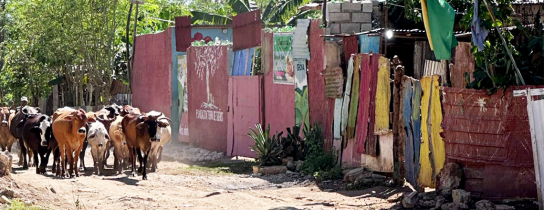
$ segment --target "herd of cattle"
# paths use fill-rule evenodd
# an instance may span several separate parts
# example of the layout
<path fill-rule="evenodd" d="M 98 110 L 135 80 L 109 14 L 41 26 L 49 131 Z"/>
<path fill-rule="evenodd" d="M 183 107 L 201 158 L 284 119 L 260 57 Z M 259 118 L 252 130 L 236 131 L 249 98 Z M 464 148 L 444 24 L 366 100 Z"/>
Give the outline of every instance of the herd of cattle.
<path fill-rule="evenodd" d="M 129 106 L 119 106 L 114 104 L 107 106 L 96 112 L 86 112 L 81 109 L 75 109 L 66 107 L 56 110 L 52 116 L 41 114 L 39 108 L 27 106 L 23 107 L 17 112 L 6 107 L 2 107 L 0 111 L 0 146 L 2 150 L 11 152 L 12 146 L 16 140 L 20 144 L 19 163 L 24 169 L 28 169 L 29 162 L 33 161 L 37 174 L 45 174 L 50 154 L 53 153 L 52 173 L 60 177 L 69 177 L 78 176 L 80 170 L 85 170 L 84 158 L 86 149 L 90 144 L 95 173 L 99 175 L 103 174 L 106 162 L 113 147 L 114 169 L 119 173 L 130 164 L 132 168 L 132 176 L 135 176 L 136 156 L 140 164 L 138 170 L 142 175 L 143 180 L 147 180 L 147 167 L 155 171 L 162 155 L 163 146 L 171 139 L 171 121 L 164 114 L 154 111 L 143 113 L 137 108 Z M 81 159 L 79 171 L 76 167 L 78 163 L 78 159 Z"/>

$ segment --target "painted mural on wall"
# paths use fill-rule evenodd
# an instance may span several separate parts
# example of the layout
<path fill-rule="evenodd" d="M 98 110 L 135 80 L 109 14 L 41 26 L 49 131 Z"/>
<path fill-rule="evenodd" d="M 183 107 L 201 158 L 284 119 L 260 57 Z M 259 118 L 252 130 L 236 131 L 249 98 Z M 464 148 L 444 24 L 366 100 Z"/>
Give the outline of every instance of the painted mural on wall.
<path fill-rule="evenodd" d="M 228 91 L 228 55 L 226 46 L 204 46 L 202 47 L 190 47 L 188 50 L 188 55 L 187 59 L 188 67 L 187 71 L 188 75 L 188 89 L 192 90 L 188 97 L 188 111 L 189 129 L 192 133 L 189 137 L 191 143 L 195 145 L 209 150 L 226 152 L 227 121 Z"/>
<path fill-rule="evenodd" d="M 305 125 L 309 125 L 309 118 L 308 95 L 308 87 L 307 74 L 306 59 L 296 59 L 295 62 L 295 120 L 295 124 L 303 128 Z M 301 123 L 304 122 L 304 124 Z"/>
<path fill-rule="evenodd" d="M 274 83 L 279 84 L 294 84 L 294 62 L 292 48 L 292 34 L 274 34 L 274 60 L 273 58 Z"/>
<path fill-rule="evenodd" d="M 188 122 L 187 118 L 188 108 L 188 103 L 187 99 L 188 97 L 187 92 L 188 94 L 187 81 L 187 59 L 186 55 L 179 55 L 178 58 L 178 90 L 179 96 L 178 98 L 180 106 L 178 110 L 180 118 L 179 134 L 183 136 L 188 137 L 189 133 L 188 128 Z"/>

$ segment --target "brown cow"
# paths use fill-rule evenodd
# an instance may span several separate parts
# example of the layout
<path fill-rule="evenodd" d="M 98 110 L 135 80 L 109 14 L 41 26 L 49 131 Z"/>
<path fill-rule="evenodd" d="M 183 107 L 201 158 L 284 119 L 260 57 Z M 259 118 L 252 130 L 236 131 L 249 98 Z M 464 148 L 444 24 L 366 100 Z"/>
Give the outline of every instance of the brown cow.
<path fill-rule="evenodd" d="M 138 114 L 142 114 L 142 112 L 138 109 L 140 108 L 136 108 L 129 105 L 125 105 L 121 111 L 120 112 L 120 116 L 124 117 L 125 116 L 129 114 L 133 114 L 131 113 Z"/>
<path fill-rule="evenodd" d="M 23 138 L 23 128 L 21 127 L 17 127 L 18 124 L 25 121 L 27 116 L 31 114 L 35 114 L 39 113 L 39 108 L 25 106 L 18 112 L 15 115 L 11 120 L 9 125 L 10 132 L 14 138 L 18 141 L 20 148 L 20 158 L 19 165 L 23 165 L 23 169 L 28 169 L 27 154 L 27 149 L 25 145 L 22 136 Z M 31 159 L 30 152 L 29 154 L 29 160 Z"/>
<path fill-rule="evenodd" d="M 130 158 L 130 153 L 124 133 L 123 134 L 122 123 L 123 117 L 118 116 L 114 122 L 111 125 L 109 129 L 109 133 L 111 140 L 111 144 L 114 150 L 114 170 L 117 170 L 118 174 L 120 174 L 123 168 L 128 165 Z"/>
<path fill-rule="evenodd" d="M 11 152 L 11 150 L 12 146 L 15 141 L 15 139 L 11 134 L 9 130 L 9 128 L 10 118 L 15 115 L 11 113 L 8 107 L 4 107 L 0 108 L 0 123 L 1 121 L 0 128 L 0 147 L 2 151 L 7 151 Z"/>
<path fill-rule="evenodd" d="M 76 110 L 69 108 L 63 108 L 56 111 L 53 116 L 53 133 L 57 141 L 61 157 L 61 172 L 57 171 L 57 175 L 64 177 L 66 174 L 66 159 L 70 165 L 68 177 L 73 177 L 73 173 L 83 146 L 87 131 L 86 127 L 88 119 L 84 110 L 80 109 Z M 75 177 L 79 176 L 78 170 L 75 170 Z"/>
<path fill-rule="evenodd" d="M 142 171 L 142 179 L 147 181 L 147 167 L 148 157 L 150 153 L 151 147 L 153 141 L 160 141 L 160 137 L 157 132 L 159 128 L 163 128 L 168 125 L 158 120 L 156 116 L 148 116 L 140 114 L 128 114 L 123 118 L 122 123 L 123 132 L 125 135 L 129 148 L 131 148 L 132 166 L 132 175 L 135 176 L 135 171 L 136 163 L 135 155 L 137 154 L 140 161 L 139 171 Z M 143 158 L 141 152 L 143 152 Z"/>

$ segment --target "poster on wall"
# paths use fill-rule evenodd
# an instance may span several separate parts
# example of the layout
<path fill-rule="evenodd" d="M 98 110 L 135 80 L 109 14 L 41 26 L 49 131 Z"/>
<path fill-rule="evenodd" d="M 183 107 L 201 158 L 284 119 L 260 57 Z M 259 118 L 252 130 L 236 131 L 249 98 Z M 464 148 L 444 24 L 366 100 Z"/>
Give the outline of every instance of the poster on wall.
<path fill-rule="evenodd" d="M 178 58 L 178 87 L 179 99 L 178 97 L 180 107 L 178 108 L 180 120 L 179 134 L 185 138 L 189 136 L 188 129 L 188 122 L 187 117 L 188 119 L 187 112 L 188 114 L 187 89 L 187 59 L 186 55 L 179 55 Z"/>
<path fill-rule="evenodd" d="M 308 101 L 307 74 L 306 59 L 295 59 L 294 65 L 295 73 L 295 124 L 302 128 L 306 125 L 309 125 L 309 112 Z"/>
<path fill-rule="evenodd" d="M 294 84 L 294 62 L 292 48 L 292 39 L 293 35 L 285 33 L 286 34 L 274 34 L 274 52 L 273 63 L 274 83 L 279 84 Z"/>

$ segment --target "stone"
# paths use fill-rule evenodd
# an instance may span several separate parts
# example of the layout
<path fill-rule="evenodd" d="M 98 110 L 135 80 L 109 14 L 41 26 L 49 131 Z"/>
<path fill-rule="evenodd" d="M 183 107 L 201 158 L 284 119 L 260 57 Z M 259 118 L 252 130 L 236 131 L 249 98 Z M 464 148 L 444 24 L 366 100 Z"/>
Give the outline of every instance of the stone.
<path fill-rule="evenodd" d="M 287 169 L 292 171 L 296 170 L 296 166 L 294 162 L 295 161 L 289 161 L 287 164 Z"/>
<path fill-rule="evenodd" d="M 0 203 L 5 204 L 11 204 L 11 201 L 5 196 L 1 196 L 0 199 Z"/>
<path fill-rule="evenodd" d="M 419 199 L 418 194 L 417 192 L 411 192 L 406 194 L 402 200 L 402 206 L 405 208 L 415 208 L 418 203 Z"/>
<path fill-rule="evenodd" d="M 496 205 L 495 208 L 496 206 L 496 210 L 515 210 L 515 207 L 507 205 Z"/>
<path fill-rule="evenodd" d="M 290 162 L 294 161 L 293 157 L 285 157 L 287 158 L 283 158 L 282 161 L 282 165 L 286 165 Z"/>
<path fill-rule="evenodd" d="M 350 183 L 352 183 L 358 180 L 366 177 L 368 172 L 366 172 L 364 168 L 355 168 L 346 173 L 344 177 L 343 181 Z"/>
<path fill-rule="evenodd" d="M 360 26 L 361 28 L 360 24 L 356 23 L 345 23 L 341 24 L 341 33 L 349 34 L 356 33 L 361 31 Z"/>
<path fill-rule="evenodd" d="M 436 203 L 435 207 L 436 209 L 440 209 L 441 207 L 445 202 L 446 201 L 444 196 L 443 196 L 440 195 L 436 197 Z"/>
<path fill-rule="evenodd" d="M 361 3 L 357 3 L 343 2 L 342 5 L 342 12 L 360 12 L 362 9 Z"/>
<path fill-rule="evenodd" d="M 304 161 L 299 161 L 301 160 L 295 162 L 296 169 L 295 167 L 296 172 L 299 172 L 304 164 Z"/>
<path fill-rule="evenodd" d="M 12 158 L 11 153 L 10 155 L 8 151 L 3 151 L 5 152 L 0 152 L 0 177 L 9 175 L 11 173 L 12 169 Z"/>
<path fill-rule="evenodd" d="M 14 196 L 14 191 L 10 189 L 1 189 L 0 191 L 0 195 L 1 195 L 5 196 L 9 198 L 13 198 Z"/>
<path fill-rule="evenodd" d="M 355 23 L 371 23 L 372 21 L 372 13 L 352 13 L 352 22 Z"/>
<path fill-rule="evenodd" d="M 340 24 L 338 23 L 331 23 L 329 27 L 330 27 L 330 33 L 333 34 L 339 34 L 340 32 Z"/>
<path fill-rule="evenodd" d="M 269 166 L 265 167 L 261 167 L 259 168 L 259 172 L 263 174 L 276 174 L 285 173 L 287 171 L 287 167 L 285 166 Z"/>
<path fill-rule="evenodd" d="M 443 195 L 447 195 L 451 194 L 451 191 L 460 187 L 461 181 L 463 177 L 463 171 L 461 167 L 457 164 L 455 163 L 447 163 L 442 169 L 437 176 L 437 190 L 439 193 Z"/>
<path fill-rule="evenodd" d="M 371 1 L 366 1 L 361 3 L 362 7 L 362 11 L 365 12 L 372 12 L 373 4 Z"/>
<path fill-rule="evenodd" d="M 481 200 L 475 203 L 476 209 L 477 210 L 494 210 L 496 209 L 495 204 L 488 200 Z"/>
<path fill-rule="evenodd" d="M 361 31 L 368 31 L 372 30 L 372 24 L 370 23 L 364 23 L 362 24 L 361 25 Z"/>
<path fill-rule="evenodd" d="M 456 189 L 452 191 L 452 194 L 453 202 L 458 204 L 461 203 L 468 204 L 470 201 L 470 192 L 468 192 L 462 189 Z"/>
<path fill-rule="evenodd" d="M 420 198 L 424 200 L 436 200 L 437 196 L 436 192 L 428 192 L 426 193 L 420 193 Z"/>
<path fill-rule="evenodd" d="M 444 210 L 468 210 L 469 208 L 470 207 L 466 204 L 462 203 L 446 203 L 441 206 L 441 209 Z"/>
<path fill-rule="evenodd" d="M 342 4 L 341 3 L 337 3 L 329 2 L 327 5 L 327 12 L 341 12 L 341 8 Z"/>
<path fill-rule="evenodd" d="M 332 23 L 347 23 L 351 22 L 351 18 L 350 13 L 329 13 L 329 21 Z"/>
<path fill-rule="evenodd" d="M 431 208 L 436 206 L 436 200 L 420 200 L 418 204 L 418 206 L 424 207 L 427 208 Z"/>
<path fill-rule="evenodd" d="M 401 201 L 402 197 L 403 196 L 397 195 L 392 195 L 394 196 L 389 196 L 391 197 L 387 198 L 387 202 L 392 203 L 396 203 L 400 201 Z"/>

